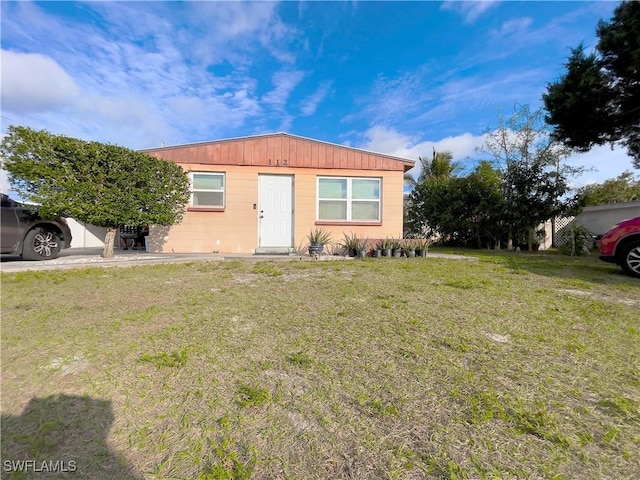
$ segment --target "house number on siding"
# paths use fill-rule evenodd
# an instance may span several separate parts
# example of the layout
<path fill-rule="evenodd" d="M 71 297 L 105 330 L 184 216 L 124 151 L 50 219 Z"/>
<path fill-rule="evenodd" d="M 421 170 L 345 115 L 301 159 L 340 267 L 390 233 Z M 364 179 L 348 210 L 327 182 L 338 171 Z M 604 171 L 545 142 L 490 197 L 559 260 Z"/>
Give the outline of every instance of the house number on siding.
<path fill-rule="evenodd" d="M 271 166 L 288 166 L 288 164 L 289 164 L 287 159 L 276 159 L 274 160 L 268 159 L 268 165 Z"/>

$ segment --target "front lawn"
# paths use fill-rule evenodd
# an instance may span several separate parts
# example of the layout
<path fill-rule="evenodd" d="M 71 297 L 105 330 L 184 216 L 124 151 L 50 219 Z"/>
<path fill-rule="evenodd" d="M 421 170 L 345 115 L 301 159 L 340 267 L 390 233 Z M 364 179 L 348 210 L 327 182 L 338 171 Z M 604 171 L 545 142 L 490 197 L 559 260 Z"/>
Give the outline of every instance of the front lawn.
<path fill-rule="evenodd" d="M 342 261 L 234 261 L 2 274 L 2 477 L 17 469 L 16 478 L 42 478 L 42 467 L 74 470 L 77 478 L 320 479 L 397 479 L 564 478 L 633 479 L 640 470 L 640 281 L 623 276 L 617 267 L 589 258 L 465 251 L 476 259 L 373 259 Z"/>

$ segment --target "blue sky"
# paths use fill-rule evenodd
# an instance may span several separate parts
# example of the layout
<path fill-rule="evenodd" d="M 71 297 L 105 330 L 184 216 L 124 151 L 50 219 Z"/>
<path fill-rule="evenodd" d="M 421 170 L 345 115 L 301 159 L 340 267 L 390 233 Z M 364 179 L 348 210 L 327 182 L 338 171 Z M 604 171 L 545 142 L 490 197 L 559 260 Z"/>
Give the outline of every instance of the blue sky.
<path fill-rule="evenodd" d="M 453 151 L 455 159 L 472 164 L 482 157 L 475 150 L 483 144 L 483 132 L 497 125 L 498 115 L 509 116 L 517 103 L 539 108 L 547 83 L 559 78 L 571 49 L 582 41 L 589 50 L 596 45 L 595 27 L 599 19 L 610 19 L 617 2 L 495 2 L 181 2 L 2 2 L 1 28 L 2 68 L 2 130 L 12 123 L 76 137 L 118 144 L 137 149 L 281 131 L 413 159 L 431 154 L 432 149 Z M 605 146 L 570 158 L 572 164 L 598 168 L 575 180 L 579 184 L 607 179 L 633 168 L 624 149 Z"/>

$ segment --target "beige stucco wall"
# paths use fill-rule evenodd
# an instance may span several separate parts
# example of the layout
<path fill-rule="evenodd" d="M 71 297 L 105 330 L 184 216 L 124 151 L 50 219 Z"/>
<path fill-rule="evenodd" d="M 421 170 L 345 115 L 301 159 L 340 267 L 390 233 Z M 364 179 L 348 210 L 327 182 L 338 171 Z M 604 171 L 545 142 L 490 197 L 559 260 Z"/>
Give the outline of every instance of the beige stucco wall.
<path fill-rule="evenodd" d="M 293 175 L 294 216 L 293 223 L 293 247 L 306 245 L 308 233 L 316 227 L 316 176 L 335 175 L 349 177 L 382 177 L 382 225 L 330 224 L 320 226 L 332 233 L 334 242 L 341 240 L 344 232 L 371 238 L 398 237 L 402 236 L 403 206 L 403 171 L 339 170 L 277 167 L 273 168 L 254 166 L 182 164 L 187 171 L 211 172 L 224 172 L 226 176 L 226 206 L 224 211 L 187 211 L 181 223 L 170 228 L 152 227 L 150 235 L 151 251 L 169 253 L 254 253 L 258 246 L 259 220 L 258 174 Z"/>

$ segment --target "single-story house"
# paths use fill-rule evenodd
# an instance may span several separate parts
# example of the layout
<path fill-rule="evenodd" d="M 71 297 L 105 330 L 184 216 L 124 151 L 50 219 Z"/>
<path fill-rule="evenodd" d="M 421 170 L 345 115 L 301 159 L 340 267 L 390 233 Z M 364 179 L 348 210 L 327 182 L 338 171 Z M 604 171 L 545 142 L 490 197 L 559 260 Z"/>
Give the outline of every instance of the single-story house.
<path fill-rule="evenodd" d="M 415 161 L 283 133 L 277 133 L 142 150 L 148 154 L 175 162 L 183 167 L 190 176 L 192 193 L 184 218 L 180 223 L 169 228 L 152 227 L 150 235 L 151 252 L 184 253 L 283 253 L 295 251 L 307 244 L 307 236 L 314 228 L 323 228 L 331 233 L 333 241 L 340 241 L 346 233 L 368 238 L 401 237 L 403 229 L 403 174 L 414 166 Z"/>

